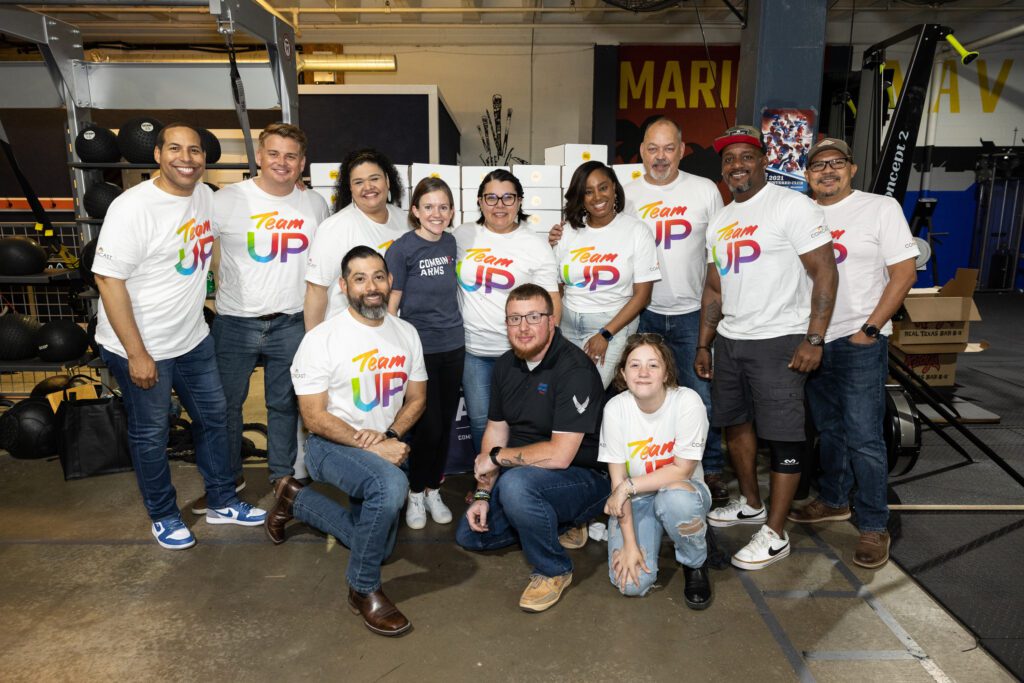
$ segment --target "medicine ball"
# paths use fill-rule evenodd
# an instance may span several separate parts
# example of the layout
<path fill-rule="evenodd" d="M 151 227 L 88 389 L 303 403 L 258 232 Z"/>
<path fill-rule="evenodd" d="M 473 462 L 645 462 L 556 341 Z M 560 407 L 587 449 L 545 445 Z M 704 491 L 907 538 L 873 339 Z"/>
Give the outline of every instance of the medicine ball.
<path fill-rule="evenodd" d="M 126 122 L 119 130 L 117 137 L 117 143 L 122 156 L 130 163 L 147 164 L 154 164 L 154 150 L 156 146 L 157 137 L 164 124 L 152 117 L 140 117 Z"/>
<path fill-rule="evenodd" d="M 120 161 L 121 155 L 115 134 L 109 129 L 95 124 L 90 124 L 81 129 L 75 141 L 75 150 L 81 161 L 88 163 L 111 163 Z"/>
<path fill-rule="evenodd" d="M 46 251 L 31 238 L 16 236 L 0 238 L 0 275 L 11 276 L 22 276 L 39 274 L 46 268 L 47 260 Z"/>
<path fill-rule="evenodd" d="M 81 358 L 88 348 L 89 338 L 86 331 L 73 320 L 53 320 L 44 324 L 36 334 L 36 343 L 39 359 L 48 362 L 62 362 Z"/>
<path fill-rule="evenodd" d="M 41 326 L 37 320 L 30 316 L 14 313 L 9 313 L 0 317 L 0 360 L 14 361 L 31 359 L 36 356 L 37 351 L 36 342 L 36 335 Z"/>
<path fill-rule="evenodd" d="M 58 433 L 55 415 L 47 400 L 40 398 L 28 398 L 16 404 L 0 416 L 0 448 L 8 451 L 16 459 L 31 459 L 44 458 L 56 454 L 58 449 Z"/>
<path fill-rule="evenodd" d="M 83 204 L 86 211 L 92 218 L 101 219 L 105 218 L 110 205 L 123 191 L 119 186 L 109 182 L 100 182 L 88 188 L 83 198 Z"/>
<path fill-rule="evenodd" d="M 201 143 L 206 155 L 206 164 L 213 164 L 218 162 L 222 153 L 220 142 L 216 136 L 208 130 L 204 128 L 197 128 L 201 139 Z"/>
<path fill-rule="evenodd" d="M 94 262 L 97 244 L 97 240 L 93 239 L 84 246 L 80 252 L 78 269 L 80 278 L 85 285 L 91 287 L 95 287 L 95 278 L 92 271 L 92 266 Z"/>

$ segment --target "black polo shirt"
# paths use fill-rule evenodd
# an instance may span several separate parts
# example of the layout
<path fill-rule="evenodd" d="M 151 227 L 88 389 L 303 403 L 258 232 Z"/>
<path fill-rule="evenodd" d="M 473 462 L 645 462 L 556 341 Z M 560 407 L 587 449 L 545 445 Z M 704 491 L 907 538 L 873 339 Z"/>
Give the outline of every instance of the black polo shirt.
<path fill-rule="evenodd" d="M 594 364 L 581 349 L 565 339 L 556 327 L 552 341 L 542 361 L 532 370 L 510 350 L 498 358 L 493 369 L 488 420 L 506 422 L 510 429 L 508 447 L 523 446 L 550 440 L 554 432 L 584 433 L 584 438 L 572 464 L 597 469 L 605 469 L 604 464 L 597 461 L 600 428 L 604 391 L 602 380 Z"/>

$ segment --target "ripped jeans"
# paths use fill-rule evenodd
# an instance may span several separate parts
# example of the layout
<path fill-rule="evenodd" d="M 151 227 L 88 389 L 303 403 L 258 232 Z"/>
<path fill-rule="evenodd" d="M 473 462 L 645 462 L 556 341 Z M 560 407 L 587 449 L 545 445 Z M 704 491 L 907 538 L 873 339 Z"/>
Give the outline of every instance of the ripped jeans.
<path fill-rule="evenodd" d="M 688 568 L 700 568 L 707 558 L 706 529 L 706 517 L 711 505 L 711 494 L 703 481 L 692 479 L 681 483 L 679 488 L 664 488 L 653 494 L 645 494 L 632 499 L 631 510 L 636 541 L 643 553 L 650 573 L 640 572 L 640 585 L 626 584 L 625 595 L 633 597 L 645 595 L 656 582 L 658 571 L 658 556 L 663 533 L 667 533 L 674 543 L 676 560 Z M 623 548 L 623 536 L 617 518 L 613 516 L 610 520 L 608 541 L 609 563 L 609 578 L 615 586 L 615 577 L 612 567 L 612 556 Z"/>

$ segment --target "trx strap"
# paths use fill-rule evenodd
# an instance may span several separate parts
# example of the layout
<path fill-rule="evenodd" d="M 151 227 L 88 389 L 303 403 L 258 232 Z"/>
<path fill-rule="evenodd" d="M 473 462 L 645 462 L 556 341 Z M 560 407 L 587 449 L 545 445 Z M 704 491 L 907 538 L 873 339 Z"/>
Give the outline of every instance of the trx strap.
<path fill-rule="evenodd" d="M 226 31 L 225 36 L 228 52 L 230 67 L 230 78 L 232 94 L 244 141 L 251 178 L 256 178 L 258 172 L 255 157 L 251 131 L 246 108 L 243 82 L 239 71 L 237 67 L 236 54 L 231 33 Z"/>

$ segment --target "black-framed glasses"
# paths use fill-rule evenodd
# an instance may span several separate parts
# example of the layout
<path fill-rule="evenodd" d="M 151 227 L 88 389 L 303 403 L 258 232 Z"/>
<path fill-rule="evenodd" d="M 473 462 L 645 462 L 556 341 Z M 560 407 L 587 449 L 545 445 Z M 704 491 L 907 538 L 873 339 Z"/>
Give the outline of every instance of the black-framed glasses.
<path fill-rule="evenodd" d="M 812 162 L 807 166 L 808 170 L 815 172 L 820 172 L 824 170 L 826 165 L 835 170 L 840 170 L 846 168 L 852 161 L 852 159 L 848 157 L 841 157 L 832 159 Z"/>
<path fill-rule="evenodd" d="M 644 332 L 642 333 L 636 333 L 627 337 L 627 344 L 641 343 L 663 343 L 664 339 L 659 333 Z"/>
<path fill-rule="evenodd" d="M 533 312 L 523 315 L 517 314 L 507 315 L 505 318 L 506 325 L 509 327 L 516 327 L 520 326 L 524 318 L 529 325 L 537 325 L 541 323 L 545 317 L 549 317 L 553 314 L 548 313 Z"/>
<path fill-rule="evenodd" d="M 519 198 L 519 195 L 511 193 L 507 193 L 502 195 L 499 195 L 492 193 L 482 195 L 483 202 L 487 205 L 492 207 L 497 205 L 499 201 L 505 206 L 513 206 Z"/>

